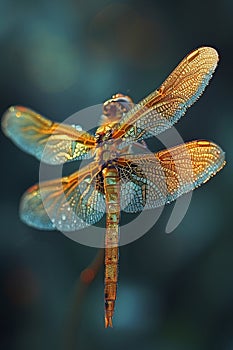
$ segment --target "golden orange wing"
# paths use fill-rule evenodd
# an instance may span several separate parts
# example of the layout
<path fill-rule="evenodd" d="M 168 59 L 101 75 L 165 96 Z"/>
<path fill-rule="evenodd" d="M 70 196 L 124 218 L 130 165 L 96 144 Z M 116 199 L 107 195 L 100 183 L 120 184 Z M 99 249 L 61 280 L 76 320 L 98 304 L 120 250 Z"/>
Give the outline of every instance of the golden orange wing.
<path fill-rule="evenodd" d="M 212 142 L 206 141 L 193 141 L 165 150 L 163 150 L 155 154 L 133 155 L 127 155 L 127 158 L 118 158 L 118 165 L 119 173 L 121 180 L 121 209 L 127 212 L 137 212 L 145 209 L 158 207 L 176 200 L 179 196 L 192 190 L 209 180 L 213 176 L 225 166 L 225 155 L 221 148 Z"/>
<path fill-rule="evenodd" d="M 50 230 L 73 231 L 84 228 L 97 222 L 101 219 L 105 212 L 105 198 L 100 188 L 102 184 L 98 181 L 99 165 L 94 162 L 69 176 L 37 184 L 28 189 L 22 198 L 20 206 L 20 216 L 23 222 L 38 229 Z"/>
<path fill-rule="evenodd" d="M 186 111 L 201 95 L 208 84 L 217 65 L 218 59 L 218 54 L 216 50 L 210 47 L 200 47 L 186 56 L 168 77 L 160 87 L 132 108 L 122 119 L 113 134 L 113 139 L 121 138 L 130 143 L 161 133 L 170 127 L 175 123 L 184 115 Z"/>
<path fill-rule="evenodd" d="M 24 107 L 16 106 L 14 107 L 10 107 L 5 113 L 2 120 L 2 128 L 5 134 L 18 146 L 24 151 L 49 164 L 60 164 L 69 161 L 91 157 L 95 148 L 95 140 L 93 136 L 86 132 L 77 130 L 73 127 L 68 125 L 55 123 L 43 117 L 39 114 Z"/>

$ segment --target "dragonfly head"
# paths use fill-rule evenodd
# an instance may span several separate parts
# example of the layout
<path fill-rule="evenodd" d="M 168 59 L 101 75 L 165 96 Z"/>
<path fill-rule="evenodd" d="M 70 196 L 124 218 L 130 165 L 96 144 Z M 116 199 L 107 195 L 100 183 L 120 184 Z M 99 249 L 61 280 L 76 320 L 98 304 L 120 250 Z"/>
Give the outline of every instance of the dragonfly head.
<path fill-rule="evenodd" d="M 108 100 L 103 104 L 103 116 L 106 122 L 109 121 L 119 121 L 123 115 L 125 113 L 129 111 L 133 106 L 134 105 L 132 99 L 128 96 L 119 93 L 115 95 L 110 99 Z"/>

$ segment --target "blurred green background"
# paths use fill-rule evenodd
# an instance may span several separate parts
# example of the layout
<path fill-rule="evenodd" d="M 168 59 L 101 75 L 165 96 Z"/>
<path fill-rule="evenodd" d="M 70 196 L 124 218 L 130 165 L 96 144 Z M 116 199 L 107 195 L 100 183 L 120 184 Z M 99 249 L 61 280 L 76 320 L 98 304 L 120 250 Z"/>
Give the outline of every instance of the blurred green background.
<path fill-rule="evenodd" d="M 232 0 L 187 2 L 183 0 L 151 1 L 66 0 L 58 1 L 0 0 L 0 110 L 1 114 L 11 105 L 20 104 L 31 108 L 54 120 L 61 121 L 80 109 L 103 102 L 117 92 L 127 93 L 137 102 L 158 86 L 184 56 L 193 49 L 203 45 L 214 46 L 220 53 L 220 62 L 210 86 L 202 97 L 176 126 L 185 141 L 199 138 L 213 140 L 226 151 L 227 166 L 208 183 L 195 191 L 188 212 L 180 226 L 170 236 L 164 233 L 167 220 L 172 210 L 172 204 L 165 209 L 159 221 L 145 236 L 133 243 L 120 249 L 120 271 L 118 293 L 113 329 L 104 330 L 103 315 L 103 268 L 89 289 L 85 299 L 76 300 L 74 293 L 80 273 L 96 255 L 97 249 L 79 245 L 58 232 L 41 232 L 28 227 L 20 222 L 18 215 L 18 206 L 21 195 L 29 186 L 38 181 L 39 162 L 18 149 L 1 134 L 1 197 L 0 202 L 1 236 L 0 249 L 1 307 L 0 348 L 21 350 L 58 349 L 103 350 L 125 348 L 139 350 L 199 350 L 204 349 L 233 350 L 233 271 L 232 201 L 233 187 L 232 169 L 233 159 L 232 83 L 233 79 L 233 4 Z M 77 315 L 77 320 L 72 318 L 72 309 Z"/>

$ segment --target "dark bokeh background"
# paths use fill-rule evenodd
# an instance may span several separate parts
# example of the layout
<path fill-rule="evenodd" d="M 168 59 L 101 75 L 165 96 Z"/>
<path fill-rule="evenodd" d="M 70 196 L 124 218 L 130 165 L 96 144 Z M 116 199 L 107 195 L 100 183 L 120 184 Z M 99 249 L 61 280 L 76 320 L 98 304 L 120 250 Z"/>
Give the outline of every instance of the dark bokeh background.
<path fill-rule="evenodd" d="M 20 197 L 27 187 L 38 181 L 39 162 L 19 150 L 1 134 L 1 187 L 0 216 L 1 220 L 0 269 L 1 288 L 0 297 L 1 322 L 0 349 L 40 349 L 113 349 L 126 348 L 138 350 L 170 350 L 233 349 L 233 270 L 232 200 L 233 188 L 232 166 L 233 160 L 232 116 L 233 42 L 233 5 L 232 0 L 187 2 L 183 0 L 149 1 L 68 0 L 58 1 L 0 0 L 0 114 L 10 105 L 19 104 L 28 106 L 55 120 L 61 121 L 73 113 L 85 107 L 100 103 L 119 91 L 129 94 L 138 101 L 158 86 L 184 55 L 198 46 L 209 45 L 217 48 L 220 54 L 220 64 L 210 86 L 200 100 L 176 126 L 185 141 L 201 138 L 213 140 L 225 150 L 228 163 L 224 170 L 194 193 L 189 211 L 180 226 L 169 236 L 163 232 L 172 207 L 167 207 L 158 223 L 140 240 L 120 249 L 120 281 L 113 329 L 103 329 L 103 269 L 91 286 L 82 305 L 82 312 L 77 327 L 73 326 L 75 337 L 74 345 L 68 345 L 67 328 L 71 321 L 70 310 L 77 306 L 73 293 L 80 273 L 96 255 L 97 249 L 79 245 L 57 232 L 41 232 L 30 228 L 20 222 L 18 215 L 18 206 Z"/>

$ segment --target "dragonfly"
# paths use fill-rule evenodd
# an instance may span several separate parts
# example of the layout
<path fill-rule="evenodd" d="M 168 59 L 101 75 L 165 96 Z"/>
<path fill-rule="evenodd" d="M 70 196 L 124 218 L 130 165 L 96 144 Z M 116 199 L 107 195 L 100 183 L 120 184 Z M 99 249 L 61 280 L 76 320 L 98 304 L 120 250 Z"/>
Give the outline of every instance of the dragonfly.
<path fill-rule="evenodd" d="M 200 47 L 188 54 L 171 73 L 161 86 L 135 105 L 129 96 L 119 93 L 103 103 L 103 109 L 101 123 L 93 133 L 84 131 L 67 124 L 54 122 L 27 108 L 20 106 L 12 106 L 3 114 L 2 125 L 3 132 L 21 149 L 46 163 L 55 165 L 77 160 L 92 159 L 89 163 L 70 175 L 36 184 L 27 190 L 21 199 L 20 218 L 27 224 L 35 228 L 45 230 L 59 230 L 65 232 L 71 232 L 96 224 L 105 214 L 106 218 L 105 237 L 105 280 L 104 294 L 105 310 L 105 327 L 112 327 L 117 290 L 118 274 L 120 220 L 122 211 L 129 213 L 138 213 L 145 209 L 152 209 L 174 201 L 183 194 L 193 190 L 209 180 L 213 176 L 225 166 L 225 154 L 219 146 L 209 140 L 194 140 L 154 153 L 135 154 L 132 150 L 133 145 L 146 149 L 146 139 L 156 136 L 172 126 L 184 115 L 186 111 L 201 95 L 210 81 L 218 62 L 218 52 L 212 47 Z"/>

